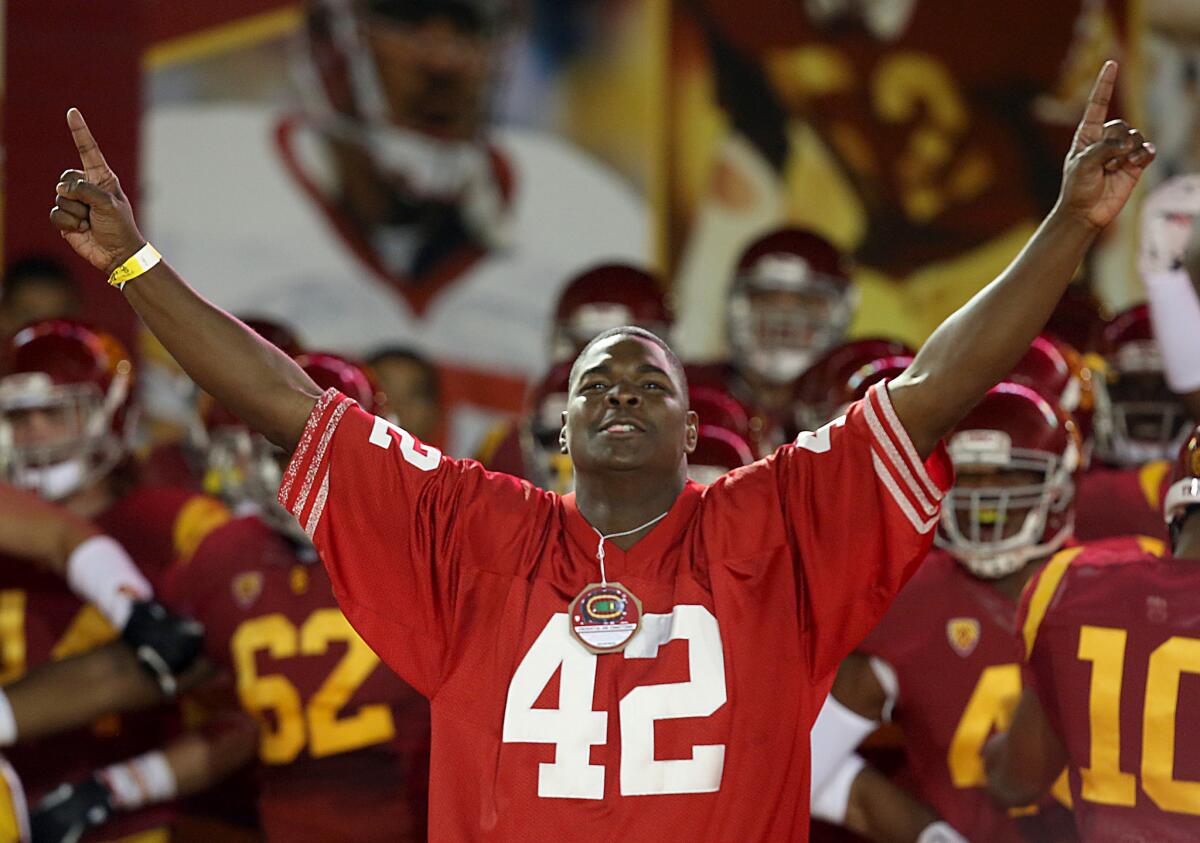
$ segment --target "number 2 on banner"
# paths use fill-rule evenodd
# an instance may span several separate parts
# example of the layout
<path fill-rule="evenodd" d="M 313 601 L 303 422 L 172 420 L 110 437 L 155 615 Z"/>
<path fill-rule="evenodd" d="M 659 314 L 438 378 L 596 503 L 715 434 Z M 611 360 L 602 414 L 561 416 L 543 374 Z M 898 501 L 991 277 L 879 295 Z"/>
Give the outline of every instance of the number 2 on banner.
<path fill-rule="evenodd" d="M 657 720 L 711 716 L 727 701 L 720 631 L 714 616 L 701 605 L 680 605 L 670 614 L 645 614 L 642 628 L 624 651 L 624 659 L 655 658 L 661 646 L 671 639 L 688 641 L 690 680 L 633 688 L 619 703 L 621 730 L 621 794 L 626 796 L 714 792 L 720 787 L 725 751 L 724 745 L 693 746 L 692 759 L 654 760 L 654 725 Z M 590 747 L 608 741 L 608 712 L 592 710 L 598 657 L 582 648 L 569 632 L 567 614 L 553 615 L 516 669 L 509 686 L 502 737 L 506 743 L 542 743 L 555 745 L 555 761 L 539 765 L 538 797 L 603 799 L 605 767 L 590 763 Z M 561 666 L 557 709 L 534 708 L 536 701 Z"/>

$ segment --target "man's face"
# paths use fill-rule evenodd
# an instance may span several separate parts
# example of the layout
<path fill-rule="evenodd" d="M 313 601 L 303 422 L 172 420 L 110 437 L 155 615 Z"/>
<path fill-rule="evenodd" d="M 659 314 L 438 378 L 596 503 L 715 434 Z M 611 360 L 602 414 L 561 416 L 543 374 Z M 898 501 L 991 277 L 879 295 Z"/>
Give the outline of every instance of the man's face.
<path fill-rule="evenodd" d="M 368 13 L 366 20 L 367 42 L 375 60 L 390 113 L 399 126 L 449 140 L 469 140 L 477 135 L 483 119 L 493 66 L 494 36 L 468 12 L 422 13 L 415 11 L 411 14 L 392 14 Z"/>
<path fill-rule="evenodd" d="M 684 388 L 666 353 L 654 342 L 627 335 L 616 335 L 593 346 L 579 362 L 564 418 L 564 436 L 577 473 L 653 469 L 668 477 L 678 471 L 682 459 L 696 447 L 697 415 L 687 410 Z"/>
<path fill-rule="evenodd" d="M 1029 470 L 991 469 L 984 466 L 957 469 L 951 503 L 959 529 L 967 537 L 978 535 L 983 541 L 1000 541 L 1016 535 L 1024 524 L 1026 516 L 1037 504 L 1038 491 L 1030 492 L 1045 480 L 1044 475 Z"/>
<path fill-rule="evenodd" d="M 43 406 L 11 410 L 6 415 L 6 420 L 11 427 L 13 444 L 19 447 L 55 446 L 72 440 L 81 434 L 78 414 L 74 405 L 50 404 Z"/>
<path fill-rule="evenodd" d="M 378 361 L 372 368 L 388 401 L 388 408 L 397 418 L 397 423 L 422 441 L 431 442 L 437 435 L 440 419 L 440 407 L 436 396 L 432 391 L 423 367 L 413 361 L 400 358 L 391 358 Z"/>

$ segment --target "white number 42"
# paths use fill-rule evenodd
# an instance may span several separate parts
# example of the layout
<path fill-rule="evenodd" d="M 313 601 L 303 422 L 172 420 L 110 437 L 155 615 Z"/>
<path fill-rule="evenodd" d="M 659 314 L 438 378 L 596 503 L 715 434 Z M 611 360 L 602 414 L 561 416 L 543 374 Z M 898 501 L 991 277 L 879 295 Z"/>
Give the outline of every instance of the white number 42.
<path fill-rule="evenodd" d="M 688 642 L 690 681 L 635 687 L 620 700 L 620 793 L 625 796 L 715 792 L 720 788 L 725 752 L 725 745 L 694 745 L 691 759 L 654 760 L 654 729 L 657 720 L 710 716 L 726 703 L 725 671 L 719 628 L 715 617 L 701 605 L 678 605 L 671 614 L 644 614 L 642 627 L 624 651 L 624 659 L 656 658 L 659 648 L 669 640 L 683 639 Z M 538 797 L 603 799 L 605 768 L 589 763 L 590 746 L 607 743 L 608 712 L 592 710 L 598 656 L 586 651 L 570 634 L 567 615 L 559 612 L 550 619 L 519 665 L 509 685 L 503 728 L 503 741 L 510 743 L 539 743 L 555 745 L 555 761 L 539 764 Z M 558 709 L 533 708 L 537 699 L 561 666 Z"/>

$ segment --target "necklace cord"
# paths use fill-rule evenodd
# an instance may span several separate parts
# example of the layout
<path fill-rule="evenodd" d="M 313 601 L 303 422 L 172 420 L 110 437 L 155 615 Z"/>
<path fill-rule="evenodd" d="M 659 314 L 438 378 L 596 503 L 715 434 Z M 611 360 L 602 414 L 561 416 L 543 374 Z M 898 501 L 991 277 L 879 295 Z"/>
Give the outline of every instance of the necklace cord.
<path fill-rule="evenodd" d="M 605 566 L 605 560 L 604 541 L 611 539 L 631 535 L 656 524 L 668 515 L 670 510 L 667 510 L 649 521 L 635 528 L 621 532 L 605 535 L 593 526 L 592 528 L 599 538 L 598 548 L 596 553 L 600 566 L 602 585 L 607 587 L 607 582 Z"/>

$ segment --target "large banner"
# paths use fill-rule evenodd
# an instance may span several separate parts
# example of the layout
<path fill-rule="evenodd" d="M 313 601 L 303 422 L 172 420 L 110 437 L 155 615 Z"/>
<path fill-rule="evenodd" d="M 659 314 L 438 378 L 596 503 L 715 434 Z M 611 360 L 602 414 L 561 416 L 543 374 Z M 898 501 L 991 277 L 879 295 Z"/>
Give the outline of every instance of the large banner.
<path fill-rule="evenodd" d="M 655 68 L 644 41 L 655 24 L 649 3 L 609 3 L 600 17 L 594 4 L 568 3 L 538 9 L 498 0 L 433 4 L 386 0 L 312 0 L 303 4 L 281 4 L 201 31 L 156 42 L 147 53 L 147 104 L 142 124 L 142 220 L 151 240 L 204 295 L 239 315 L 271 318 L 294 329 L 305 346 L 363 356 L 394 347 L 411 348 L 437 361 L 452 414 L 451 451 L 468 452 L 494 414 L 519 409 L 525 382 L 547 369 L 550 322 L 559 292 L 571 277 L 601 261 L 651 262 L 654 237 L 645 197 L 661 144 L 654 142 L 652 92 L 638 82 Z"/>
<path fill-rule="evenodd" d="M 1005 266 L 1053 202 L 1068 141 L 1094 74 L 1106 57 L 1124 61 L 1123 91 L 1137 85 L 1137 60 L 1127 43 L 1137 26 L 1124 0 L 1043 2 L 965 3 L 954 0 L 751 0 L 747 2 L 698 0 L 676 3 L 672 24 L 670 201 L 665 224 L 683 319 L 680 341 L 686 354 L 718 358 L 724 351 L 721 312 L 737 253 L 756 235 L 783 222 L 811 228 L 856 257 L 860 302 L 852 333 L 886 335 L 917 345 L 938 322 Z"/>

